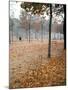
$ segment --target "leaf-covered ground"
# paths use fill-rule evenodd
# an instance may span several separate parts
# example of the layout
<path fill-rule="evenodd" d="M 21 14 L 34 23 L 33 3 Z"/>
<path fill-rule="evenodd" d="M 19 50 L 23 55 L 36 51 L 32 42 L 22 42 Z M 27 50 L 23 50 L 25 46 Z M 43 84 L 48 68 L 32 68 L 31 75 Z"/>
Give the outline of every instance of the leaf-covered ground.
<path fill-rule="evenodd" d="M 29 87 L 37 87 L 50 86 L 61 85 L 65 85 L 66 80 L 65 73 L 65 59 L 66 61 L 65 56 L 65 52 L 67 52 L 63 50 L 63 41 L 52 41 L 51 56 L 51 58 L 48 58 L 48 43 L 47 41 L 45 42 L 29 42 L 31 43 L 25 42 L 14 42 L 10 44 L 10 69 L 9 67 L 10 71 L 10 78 L 9 76 L 10 84 L 10 88 L 19 88 L 24 87 L 22 88 Z"/>

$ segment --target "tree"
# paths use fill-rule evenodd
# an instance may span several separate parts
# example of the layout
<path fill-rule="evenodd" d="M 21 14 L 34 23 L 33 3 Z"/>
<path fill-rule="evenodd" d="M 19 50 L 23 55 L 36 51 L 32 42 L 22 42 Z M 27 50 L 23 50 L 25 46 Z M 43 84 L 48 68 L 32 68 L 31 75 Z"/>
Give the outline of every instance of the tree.
<path fill-rule="evenodd" d="M 52 18 L 52 5 L 50 3 L 50 16 L 49 29 L 49 41 L 48 52 L 48 56 L 50 59 L 51 55 L 51 30 Z"/>
<path fill-rule="evenodd" d="M 12 33 L 12 43 L 13 41 L 13 27 L 14 23 L 12 18 L 9 18 L 9 43 L 11 43 L 11 31 Z"/>
<path fill-rule="evenodd" d="M 33 25 L 33 27 L 35 30 L 35 39 L 38 39 L 38 34 L 40 30 L 41 26 L 41 23 L 39 19 L 40 18 L 36 19 L 35 19 L 32 25 Z"/>
<path fill-rule="evenodd" d="M 64 49 L 66 49 L 66 5 L 63 5 L 64 11 L 64 23 L 63 27 L 64 39 Z"/>
<path fill-rule="evenodd" d="M 41 41 L 43 41 L 43 25 L 44 21 L 43 23 L 44 17 L 42 17 L 41 20 Z"/>
<path fill-rule="evenodd" d="M 30 41 L 30 26 L 31 18 L 31 14 L 29 17 L 29 43 Z"/>

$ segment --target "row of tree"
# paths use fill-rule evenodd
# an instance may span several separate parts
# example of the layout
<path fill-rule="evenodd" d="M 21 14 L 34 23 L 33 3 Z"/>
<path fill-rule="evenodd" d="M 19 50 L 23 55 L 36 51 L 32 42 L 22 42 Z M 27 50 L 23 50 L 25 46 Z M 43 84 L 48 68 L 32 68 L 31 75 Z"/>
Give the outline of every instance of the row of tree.
<path fill-rule="evenodd" d="M 62 16 L 63 20 L 62 20 L 64 24 L 63 24 L 63 34 L 64 34 L 64 49 L 66 49 L 66 5 L 60 5 L 60 4 L 45 4 L 45 3 L 33 3 L 33 2 L 23 2 L 21 3 L 21 8 L 25 10 L 27 14 L 29 14 L 30 17 L 31 17 L 31 15 L 39 15 L 39 18 L 41 15 L 44 16 L 44 13 L 46 13 L 46 15 L 48 15 L 51 18 L 49 19 L 49 44 L 48 44 L 48 57 L 51 57 L 51 27 L 52 27 L 52 19 L 56 17 Z M 30 42 L 30 23 L 29 23 L 29 42 Z M 43 33 L 43 26 L 42 26 L 42 33 Z M 45 17 L 45 18 L 47 18 Z M 30 18 L 31 19 L 31 18 Z M 22 20 L 22 19 L 21 19 Z M 59 22 L 59 21 L 58 21 Z M 43 37 L 42 38 L 43 38 Z"/>

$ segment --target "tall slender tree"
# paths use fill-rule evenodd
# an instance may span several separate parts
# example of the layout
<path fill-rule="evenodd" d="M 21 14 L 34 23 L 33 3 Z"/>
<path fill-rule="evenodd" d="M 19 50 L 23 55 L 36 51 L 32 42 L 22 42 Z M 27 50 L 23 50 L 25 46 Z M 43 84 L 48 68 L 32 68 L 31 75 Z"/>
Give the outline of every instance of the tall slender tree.
<path fill-rule="evenodd" d="M 13 26 L 14 26 L 14 23 L 12 18 L 9 18 L 9 43 L 13 42 Z M 12 31 L 12 34 L 11 34 Z M 11 36 L 12 35 L 12 36 Z M 12 38 L 12 39 L 11 39 Z"/>
<path fill-rule="evenodd" d="M 41 41 L 43 41 L 43 16 L 41 19 Z"/>
<path fill-rule="evenodd" d="M 63 5 L 64 11 L 64 23 L 63 27 L 64 39 L 64 49 L 66 49 L 66 5 Z"/>
<path fill-rule="evenodd" d="M 48 46 L 49 44 L 48 49 L 48 55 L 49 59 L 51 56 L 51 30 L 52 18 L 52 4 L 50 4 L 50 16 L 49 29 L 49 42 Z"/>
<path fill-rule="evenodd" d="M 30 27 L 31 23 L 30 25 L 31 21 L 31 15 L 29 15 L 29 43 L 30 41 Z"/>

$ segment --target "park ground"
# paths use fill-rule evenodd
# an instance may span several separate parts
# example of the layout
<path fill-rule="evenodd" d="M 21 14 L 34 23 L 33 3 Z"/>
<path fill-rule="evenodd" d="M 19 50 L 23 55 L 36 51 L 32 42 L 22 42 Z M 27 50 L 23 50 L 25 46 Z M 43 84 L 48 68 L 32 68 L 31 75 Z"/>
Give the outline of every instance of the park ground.
<path fill-rule="evenodd" d="M 54 41 L 54 39 L 51 44 L 51 58 L 48 58 L 48 41 L 43 42 L 37 41 L 31 41 L 30 43 L 27 41 L 12 42 L 10 45 L 9 50 L 9 55 L 10 53 L 9 60 L 10 58 L 9 67 L 9 74 L 10 72 L 9 81 L 10 85 L 8 86 L 11 88 L 24 88 L 37 87 L 54 86 L 65 85 L 66 83 L 66 72 L 65 74 L 66 68 L 65 69 L 66 65 L 66 52 L 63 48 L 63 42 L 64 44 L 63 40 L 58 40 Z"/>

